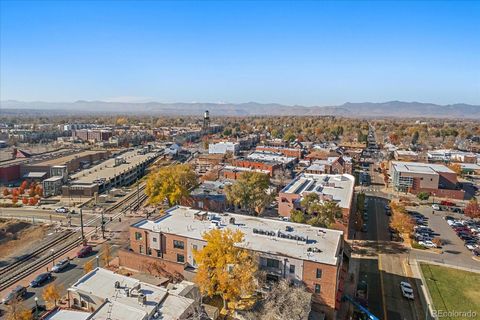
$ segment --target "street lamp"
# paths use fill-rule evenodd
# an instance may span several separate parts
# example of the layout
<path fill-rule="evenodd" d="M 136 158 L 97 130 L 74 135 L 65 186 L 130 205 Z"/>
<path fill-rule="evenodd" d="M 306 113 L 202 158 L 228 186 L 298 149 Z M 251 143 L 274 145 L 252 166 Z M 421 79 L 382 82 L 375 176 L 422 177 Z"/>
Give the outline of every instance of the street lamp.
<path fill-rule="evenodd" d="M 99 266 L 99 257 L 100 256 L 96 255 L 96 263 L 97 269 Z"/>
<path fill-rule="evenodd" d="M 37 319 L 38 313 L 38 297 L 36 296 L 34 297 L 35 305 L 35 315 L 34 319 Z"/>
<path fill-rule="evenodd" d="M 55 259 L 54 252 L 55 254 L 55 249 L 51 248 L 53 249 L 50 249 L 50 250 L 52 254 L 52 267 L 53 267 L 55 263 Z"/>

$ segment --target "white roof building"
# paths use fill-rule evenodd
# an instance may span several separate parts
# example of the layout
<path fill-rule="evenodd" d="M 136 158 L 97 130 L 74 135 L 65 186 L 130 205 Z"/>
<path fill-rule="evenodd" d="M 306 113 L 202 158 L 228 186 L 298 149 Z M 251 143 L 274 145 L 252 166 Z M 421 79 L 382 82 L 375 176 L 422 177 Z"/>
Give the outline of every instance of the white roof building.
<path fill-rule="evenodd" d="M 94 311 L 84 320 L 146 320 L 152 319 L 173 320 L 186 319 L 195 313 L 198 303 L 194 300 L 169 291 L 167 289 L 142 282 L 136 279 L 121 275 L 105 269 L 97 268 L 82 277 L 68 289 L 69 300 L 72 301 L 74 306 L 82 309 Z"/>

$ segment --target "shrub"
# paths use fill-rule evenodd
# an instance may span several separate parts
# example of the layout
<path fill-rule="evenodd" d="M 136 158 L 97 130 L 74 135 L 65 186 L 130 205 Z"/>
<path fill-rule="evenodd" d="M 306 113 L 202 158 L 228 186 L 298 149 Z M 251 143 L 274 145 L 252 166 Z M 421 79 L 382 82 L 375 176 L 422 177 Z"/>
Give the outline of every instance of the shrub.
<path fill-rule="evenodd" d="M 421 200 L 428 200 L 430 196 L 431 195 L 427 192 L 420 192 L 417 194 L 417 198 Z"/>

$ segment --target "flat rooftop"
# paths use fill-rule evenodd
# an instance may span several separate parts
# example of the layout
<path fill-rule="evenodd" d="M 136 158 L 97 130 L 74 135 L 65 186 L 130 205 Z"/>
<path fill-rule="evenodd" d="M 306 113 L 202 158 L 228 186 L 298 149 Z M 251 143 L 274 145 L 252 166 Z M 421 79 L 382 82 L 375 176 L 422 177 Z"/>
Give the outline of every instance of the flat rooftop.
<path fill-rule="evenodd" d="M 395 150 L 395 152 L 399 155 L 412 156 L 416 156 L 419 154 L 415 152 L 410 150 Z"/>
<path fill-rule="evenodd" d="M 271 173 L 267 170 L 264 170 L 252 168 L 244 167 L 230 166 L 226 166 L 222 169 L 227 171 L 246 172 L 258 172 L 266 174 L 270 174 Z"/>
<path fill-rule="evenodd" d="M 192 239 L 201 240 L 202 234 L 211 230 L 214 220 L 220 228 L 228 228 L 242 231 L 244 235 L 244 241 L 237 246 L 255 251 L 273 254 L 326 264 L 335 265 L 339 262 L 339 252 L 343 235 L 343 231 L 313 227 L 309 225 L 237 214 L 227 213 L 220 214 L 203 211 L 181 206 L 177 206 L 166 211 L 165 215 L 155 220 L 142 220 L 131 226 L 155 232 L 159 232 L 173 234 Z M 202 215 L 206 218 L 202 220 L 194 218 Z M 234 217 L 234 223 L 229 222 Z"/>
<path fill-rule="evenodd" d="M 349 208 L 351 200 L 353 195 L 355 183 L 355 178 L 349 174 L 338 174 L 334 175 L 330 174 L 317 174 L 305 173 L 298 176 L 280 192 L 282 193 L 293 194 L 297 194 L 301 195 L 313 192 L 322 195 L 331 196 L 333 201 L 336 201 L 341 208 Z"/>
<path fill-rule="evenodd" d="M 247 156 L 247 159 L 252 160 L 256 160 L 272 162 L 278 162 L 284 164 L 288 164 L 296 160 L 296 158 L 294 157 L 288 157 L 281 154 L 272 152 L 264 151 L 255 151 Z"/>
<path fill-rule="evenodd" d="M 50 159 L 43 161 L 37 162 L 30 165 L 39 166 L 49 166 L 64 165 L 77 158 L 85 157 L 101 153 L 105 153 L 107 151 L 84 150 L 86 151 L 83 151 L 64 156 L 57 158 Z"/>
<path fill-rule="evenodd" d="M 447 173 L 454 173 L 454 171 L 450 169 L 446 166 L 441 164 L 423 163 L 413 162 L 406 162 L 392 161 L 391 164 L 396 172 L 409 173 L 429 174 L 434 175 L 440 172 Z"/>
<path fill-rule="evenodd" d="M 127 277 L 102 268 L 97 268 L 82 277 L 67 290 L 85 295 L 89 295 L 109 300 L 104 305 L 95 311 L 92 315 L 92 319 L 106 320 L 109 319 L 127 319 L 131 320 L 142 319 L 153 311 L 160 305 L 159 311 L 162 317 L 158 319 L 171 320 L 177 319 L 194 302 L 192 299 L 170 294 L 166 289 L 145 283 L 133 278 Z M 138 294 L 143 294 L 146 298 L 145 303 L 138 303 Z M 115 288 L 115 284 L 118 280 L 119 288 Z M 128 289 L 129 294 L 125 293 Z"/>
<path fill-rule="evenodd" d="M 124 158 L 126 162 L 115 166 L 115 158 L 111 158 L 97 165 L 87 169 L 85 169 L 71 176 L 74 184 L 92 184 L 96 180 L 100 179 L 104 179 L 107 181 L 112 179 L 123 172 L 131 169 L 137 166 L 143 162 L 155 157 L 156 153 L 152 152 L 144 154 L 137 154 L 137 150 L 124 153 L 118 157 Z"/>

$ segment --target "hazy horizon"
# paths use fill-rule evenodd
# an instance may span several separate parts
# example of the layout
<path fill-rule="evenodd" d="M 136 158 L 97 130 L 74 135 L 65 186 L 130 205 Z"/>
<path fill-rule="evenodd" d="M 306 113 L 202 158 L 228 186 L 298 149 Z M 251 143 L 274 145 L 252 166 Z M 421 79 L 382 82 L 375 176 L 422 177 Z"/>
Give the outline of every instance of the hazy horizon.
<path fill-rule="evenodd" d="M 241 103 L 250 101 L 308 106 L 333 106 L 351 102 L 417 101 L 445 105 L 459 103 L 480 105 L 480 26 L 480 2 L 323 2 L 153 2 L 111 1 L 79 2 L 1 1 L 0 100 L 61 102 L 88 101 L 140 102 L 151 101 L 168 103 L 183 102 Z"/>

